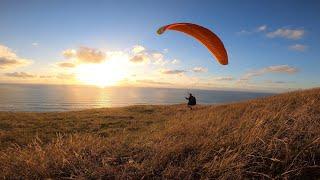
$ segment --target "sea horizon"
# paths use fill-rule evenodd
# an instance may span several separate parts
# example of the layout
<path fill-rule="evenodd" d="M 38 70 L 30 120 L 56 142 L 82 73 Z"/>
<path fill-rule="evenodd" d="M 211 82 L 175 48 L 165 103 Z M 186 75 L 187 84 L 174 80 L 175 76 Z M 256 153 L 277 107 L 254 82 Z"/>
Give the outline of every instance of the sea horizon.
<path fill-rule="evenodd" d="M 50 84 L 35 84 L 1 83 L 0 86 L 0 111 L 42 112 L 63 111 L 83 110 L 86 109 L 110 107 L 121 107 L 135 105 L 164 105 L 181 104 L 186 103 L 185 97 L 190 93 L 194 94 L 197 99 L 198 104 L 216 104 L 236 102 L 246 100 L 273 95 L 277 93 L 261 92 L 255 92 L 235 90 L 236 91 L 226 90 L 190 89 L 178 88 L 148 87 L 124 87 L 120 86 L 108 87 L 101 87 L 86 85 L 74 85 L 66 84 L 62 85 Z"/>

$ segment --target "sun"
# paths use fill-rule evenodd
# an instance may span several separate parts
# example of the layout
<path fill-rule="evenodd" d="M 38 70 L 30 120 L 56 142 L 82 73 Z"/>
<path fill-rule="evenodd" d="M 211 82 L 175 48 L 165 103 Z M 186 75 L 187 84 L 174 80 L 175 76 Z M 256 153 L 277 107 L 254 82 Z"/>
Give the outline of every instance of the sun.
<path fill-rule="evenodd" d="M 76 76 L 79 81 L 85 84 L 98 86 L 100 87 L 113 86 L 118 85 L 121 81 L 125 79 L 129 73 L 129 69 L 127 65 L 128 57 L 125 56 L 121 54 L 112 54 L 105 62 L 97 64 L 83 64 L 79 65 L 76 69 Z"/>

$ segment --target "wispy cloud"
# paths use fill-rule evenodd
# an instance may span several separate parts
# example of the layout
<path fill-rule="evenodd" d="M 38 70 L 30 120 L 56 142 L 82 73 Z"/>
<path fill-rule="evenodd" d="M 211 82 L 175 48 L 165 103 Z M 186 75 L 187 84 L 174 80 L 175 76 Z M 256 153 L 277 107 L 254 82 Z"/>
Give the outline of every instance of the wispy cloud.
<path fill-rule="evenodd" d="M 58 66 L 64 68 L 72 68 L 76 67 L 76 64 L 68 62 L 60 62 L 62 63 L 57 63 Z"/>
<path fill-rule="evenodd" d="M 260 72 L 265 73 L 271 72 L 274 73 L 282 73 L 293 74 L 299 71 L 298 70 L 298 69 L 294 67 L 290 67 L 289 65 L 277 65 L 275 66 L 271 66 L 264 68 L 261 70 L 260 71 Z"/>
<path fill-rule="evenodd" d="M 291 39 L 295 40 L 300 39 L 305 35 L 305 30 L 301 29 L 294 29 L 284 28 L 280 28 L 276 30 L 271 32 L 267 33 L 267 37 L 272 38 L 280 37 L 284 38 Z"/>
<path fill-rule="evenodd" d="M 73 79 L 75 78 L 75 74 L 71 73 L 70 74 L 66 73 L 61 73 L 57 75 L 56 78 L 64 80 L 68 80 Z"/>
<path fill-rule="evenodd" d="M 257 76 L 261 76 L 268 73 L 278 73 L 293 74 L 298 72 L 298 69 L 294 67 L 292 67 L 288 65 L 278 65 L 276 66 L 271 66 L 256 70 L 251 71 L 247 73 L 240 78 L 240 81 L 248 81 L 252 78 Z"/>
<path fill-rule="evenodd" d="M 247 35 L 255 33 L 263 32 L 267 30 L 267 25 L 261 25 L 253 29 L 248 30 L 244 29 L 238 32 L 237 33 L 237 34 L 242 35 Z"/>
<path fill-rule="evenodd" d="M 291 82 L 287 81 L 283 81 L 277 80 L 276 81 L 272 80 L 266 80 L 265 82 L 269 84 L 282 84 L 293 83 L 295 82 L 289 81 Z"/>
<path fill-rule="evenodd" d="M 147 80 L 137 80 L 137 82 L 145 84 L 160 85 L 172 85 L 172 83 L 159 81 Z"/>
<path fill-rule="evenodd" d="M 54 77 L 50 75 L 49 75 L 40 75 L 39 78 L 45 79 L 49 79 Z"/>
<path fill-rule="evenodd" d="M 227 76 L 223 77 L 218 77 L 214 78 L 214 80 L 219 81 L 232 81 L 235 79 L 231 76 Z"/>
<path fill-rule="evenodd" d="M 24 66 L 30 64 L 30 61 L 22 59 L 11 57 L 0 57 L 0 69 L 12 68 L 16 68 L 20 66 Z"/>
<path fill-rule="evenodd" d="M 305 30 L 303 29 L 297 29 L 283 28 L 279 28 L 273 31 L 266 31 L 269 29 L 267 25 L 261 25 L 252 30 L 242 30 L 236 34 L 242 35 L 258 33 L 264 33 L 267 37 L 272 38 L 282 38 L 291 39 L 295 40 L 300 39 L 305 35 Z"/>
<path fill-rule="evenodd" d="M 160 71 L 162 72 L 160 73 L 165 74 L 181 74 L 187 71 L 185 70 L 176 70 L 164 69 Z"/>
<path fill-rule="evenodd" d="M 0 69 L 5 69 L 16 68 L 21 66 L 25 66 L 31 64 L 32 61 L 30 60 L 21 58 L 16 55 L 12 50 L 7 47 L 3 45 L 0 45 Z"/>
<path fill-rule="evenodd" d="M 261 32 L 268 30 L 267 29 L 267 25 L 262 25 L 258 27 L 256 31 Z"/>
<path fill-rule="evenodd" d="M 37 47 L 39 46 L 39 43 L 35 42 L 34 43 L 33 41 L 32 46 Z"/>
<path fill-rule="evenodd" d="M 151 54 L 153 60 L 153 64 L 160 65 L 162 66 L 168 63 L 169 62 L 164 59 L 164 55 L 162 53 L 158 52 L 155 52 Z"/>
<path fill-rule="evenodd" d="M 194 72 L 199 73 L 207 72 L 209 70 L 207 68 L 201 67 L 195 67 L 191 70 Z"/>
<path fill-rule="evenodd" d="M 246 30 L 242 30 L 238 32 L 235 34 L 242 35 L 248 35 L 252 33 L 251 31 Z"/>
<path fill-rule="evenodd" d="M 156 60 L 163 59 L 164 55 L 161 53 L 157 53 L 159 52 L 156 53 L 152 53 L 152 57 Z"/>
<path fill-rule="evenodd" d="M 4 75 L 9 77 L 18 78 L 24 78 L 22 79 L 30 78 L 34 78 L 38 76 L 24 72 L 14 72 L 12 73 L 5 73 Z"/>
<path fill-rule="evenodd" d="M 181 62 L 177 59 L 174 59 L 170 62 L 173 64 L 177 64 Z"/>
<path fill-rule="evenodd" d="M 301 44 L 295 44 L 290 46 L 289 47 L 290 51 L 291 50 L 303 52 L 303 51 L 307 50 L 308 46 Z"/>

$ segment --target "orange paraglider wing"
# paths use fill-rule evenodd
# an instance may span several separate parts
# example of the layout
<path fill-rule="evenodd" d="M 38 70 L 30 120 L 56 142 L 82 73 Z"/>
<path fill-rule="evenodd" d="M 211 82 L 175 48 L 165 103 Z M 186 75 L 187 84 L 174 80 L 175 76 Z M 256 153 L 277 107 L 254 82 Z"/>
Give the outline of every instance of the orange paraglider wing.
<path fill-rule="evenodd" d="M 218 36 L 208 29 L 198 25 L 190 23 L 176 23 L 168 25 L 159 28 L 157 32 L 159 35 L 163 33 L 167 30 L 173 30 L 182 32 L 193 37 L 199 41 L 205 46 L 208 48 L 208 49 L 221 65 L 226 65 L 228 64 L 228 57 L 227 52 L 222 42 Z"/>

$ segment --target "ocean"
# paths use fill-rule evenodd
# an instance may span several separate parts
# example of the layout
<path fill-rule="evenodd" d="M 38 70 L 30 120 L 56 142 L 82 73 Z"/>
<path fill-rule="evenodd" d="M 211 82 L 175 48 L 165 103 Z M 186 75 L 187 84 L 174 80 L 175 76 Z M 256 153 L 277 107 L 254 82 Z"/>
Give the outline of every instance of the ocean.
<path fill-rule="evenodd" d="M 158 88 L 123 87 L 112 87 L 102 88 L 90 86 L 55 85 L 37 85 L 15 84 L 0 84 L 0 111 L 25 111 L 38 112 L 61 111 L 79 110 L 83 109 L 109 107 L 118 107 L 131 105 L 154 104 L 174 104 L 187 103 L 184 97 L 188 96 L 188 92 L 191 92 L 197 99 L 197 104 L 214 104 L 234 102 L 246 100 L 259 97 L 269 96 L 274 94 L 268 93 L 231 91 L 209 90 L 192 90 L 180 89 Z"/>

